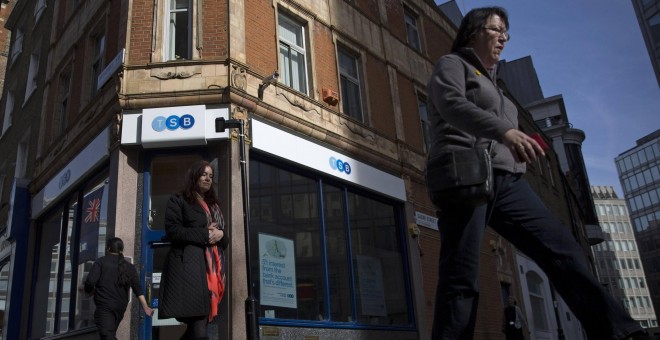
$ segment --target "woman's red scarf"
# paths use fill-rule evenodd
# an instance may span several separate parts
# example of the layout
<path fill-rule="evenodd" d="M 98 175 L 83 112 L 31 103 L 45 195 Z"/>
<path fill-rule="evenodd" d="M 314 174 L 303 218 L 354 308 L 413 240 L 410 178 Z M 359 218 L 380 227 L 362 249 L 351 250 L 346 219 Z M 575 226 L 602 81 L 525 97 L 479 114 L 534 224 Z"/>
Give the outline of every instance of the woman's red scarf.
<path fill-rule="evenodd" d="M 224 294 L 225 286 L 225 267 L 223 263 L 224 257 L 222 247 L 215 245 L 208 245 L 205 250 L 206 269 L 207 283 L 211 298 L 210 305 L 210 312 L 207 320 L 210 322 L 218 315 L 218 306 Z M 224 230 L 224 221 L 222 213 L 218 205 L 213 203 L 210 207 L 199 195 L 196 200 L 206 213 L 207 217 L 207 228 L 212 222 L 216 222 L 219 229 Z"/>

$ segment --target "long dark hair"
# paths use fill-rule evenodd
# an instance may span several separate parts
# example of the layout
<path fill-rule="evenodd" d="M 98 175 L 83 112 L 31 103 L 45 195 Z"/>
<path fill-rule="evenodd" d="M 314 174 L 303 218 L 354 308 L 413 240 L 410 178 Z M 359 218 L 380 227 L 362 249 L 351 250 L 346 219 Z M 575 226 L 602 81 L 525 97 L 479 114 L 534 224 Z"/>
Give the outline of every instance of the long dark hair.
<path fill-rule="evenodd" d="M 207 167 L 213 168 L 210 163 L 204 160 L 200 160 L 192 164 L 187 171 L 184 181 L 183 189 L 178 194 L 190 203 L 196 202 L 196 193 L 200 193 L 197 183 Z M 207 203 L 214 204 L 218 204 L 218 199 L 214 190 L 213 185 L 211 185 L 211 188 L 205 193 L 203 198 Z"/>
<path fill-rule="evenodd" d="M 118 272 L 119 271 L 118 277 L 118 281 L 121 286 L 126 286 L 130 283 L 131 277 L 129 269 L 129 264 L 124 258 L 123 253 L 124 245 L 122 239 L 117 237 L 113 237 L 106 241 L 106 250 L 111 253 L 119 254 Z"/>
<path fill-rule="evenodd" d="M 463 19 L 458 30 L 456 37 L 453 43 L 451 51 L 454 52 L 458 51 L 459 49 L 468 45 L 473 38 L 483 29 L 486 22 L 492 15 L 498 15 L 502 20 L 506 26 L 507 30 L 509 29 L 508 15 L 505 9 L 501 7 L 485 7 L 481 8 L 476 8 L 469 11 Z"/>

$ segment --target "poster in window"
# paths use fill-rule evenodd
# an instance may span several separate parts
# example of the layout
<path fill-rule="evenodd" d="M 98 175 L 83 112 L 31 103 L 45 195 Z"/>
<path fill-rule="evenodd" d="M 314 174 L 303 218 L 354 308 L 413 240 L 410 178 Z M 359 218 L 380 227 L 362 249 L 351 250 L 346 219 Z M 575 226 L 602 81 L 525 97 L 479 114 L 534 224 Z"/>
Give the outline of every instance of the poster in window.
<path fill-rule="evenodd" d="M 361 315 L 370 316 L 387 316 L 386 308 L 382 270 L 380 259 L 361 255 L 357 255 L 357 267 L 361 307 Z"/>
<path fill-rule="evenodd" d="M 293 240 L 266 234 L 259 233 L 260 275 L 260 304 L 264 305 L 291 308 L 297 308 L 296 283 L 295 260 L 295 249 Z"/>

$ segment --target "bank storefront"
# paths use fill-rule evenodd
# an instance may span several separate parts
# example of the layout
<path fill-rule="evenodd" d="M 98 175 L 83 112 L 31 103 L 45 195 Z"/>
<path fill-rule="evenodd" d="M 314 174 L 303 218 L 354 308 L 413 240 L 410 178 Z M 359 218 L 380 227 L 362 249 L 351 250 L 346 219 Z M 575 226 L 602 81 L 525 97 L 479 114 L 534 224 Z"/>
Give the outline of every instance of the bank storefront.
<path fill-rule="evenodd" d="M 165 208 L 169 196 L 179 189 L 188 166 L 196 160 L 205 159 L 213 165 L 222 209 L 229 223 L 229 285 L 220 309 L 221 317 L 210 329 L 213 337 L 231 340 L 233 332 L 242 335 L 245 297 L 247 267 L 250 271 L 254 296 L 259 300 L 257 315 L 261 338 L 287 338 L 324 335 L 333 338 L 356 338 L 361 333 L 370 337 L 391 336 L 393 331 L 405 338 L 415 338 L 417 334 L 411 285 L 404 206 L 406 198 L 403 180 L 311 139 L 303 137 L 256 117 L 248 119 L 248 159 L 250 216 L 249 235 L 251 264 L 245 262 L 245 246 L 241 192 L 237 141 L 230 131 L 215 131 L 215 119 L 230 117 L 229 106 L 197 105 L 147 109 L 123 112 L 120 144 L 112 149 L 110 127 L 98 136 L 33 198 L 33 217 L 38 229 L 29 333 L 32 338 L 93 332 L 93 301 L 78 290 L 94 259 L 103 255 L 107 236 L 122 236 L 131 252 L 127 254 L 138 267 L 147 300 L 156 310 L 165 255 L 169 248 L 163 224 Z M 129 308 L 118 334 L 143 339 L 179 339 L 184 327 L 173 319 L 145 318 L 141 310 Z"/>

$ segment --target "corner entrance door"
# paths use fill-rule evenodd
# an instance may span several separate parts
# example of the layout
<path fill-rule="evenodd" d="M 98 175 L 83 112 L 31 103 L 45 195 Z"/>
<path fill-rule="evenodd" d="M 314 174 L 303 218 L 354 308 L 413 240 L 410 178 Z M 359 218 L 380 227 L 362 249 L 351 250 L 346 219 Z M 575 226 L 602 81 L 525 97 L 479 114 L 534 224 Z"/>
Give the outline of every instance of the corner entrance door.
<path fill-rule="evenodd" d="M 145 261 L 145 266 L 141 273 L 145 289 L 145 295 L 149 304 L 156 310 L 152 318 L 145 318 L 144 327 L 139 331 L 143 335 L 142 339 L 179 340 L 186 327 L 174 319 L 158 319 L 158 300 L 161 275 L 166 255 L 169 249 L 169 243 L 164 239 L 165 235 L 164 220 L 166 206 L 170 196 L 181 189 L 186 171 L 190 165 L 196 161 L 203 159 L 201 152 L 188 152 L 184 154 L 180 153 L 155 154 L 146 156 L 144 176 L 144 193 L 142 229 L 142 257 Z"/>

